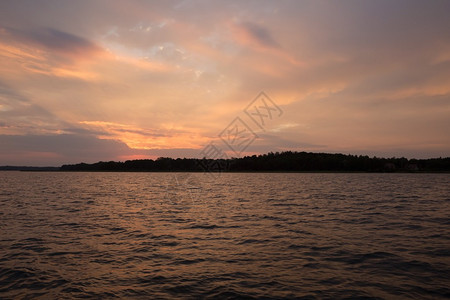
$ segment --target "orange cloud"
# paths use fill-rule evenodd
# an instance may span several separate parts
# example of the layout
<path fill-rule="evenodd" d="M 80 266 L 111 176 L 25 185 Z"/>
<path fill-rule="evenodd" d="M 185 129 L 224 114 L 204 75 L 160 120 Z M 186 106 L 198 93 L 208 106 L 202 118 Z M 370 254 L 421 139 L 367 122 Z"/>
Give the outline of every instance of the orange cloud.
<path fill-rule="evenodd" d="M 199 134 L 185 131 L 169 130 L 165 129 L 153 130 L 143 129 L 139 127 L 130 125 L 111 122 L 97 121 L 83 121 L 79 124 L 86 125 L 95 130 L 99 130 L 105 133 L 99 135 L 99 138 L 106 139 L 120 140 L 132 149 L 155 149 L 188 148 L 201 148 L 209 139 L 204 137 Z"/>
<path fill-rule="evenodd" d="M 33 74 L 60 77 L 72 77 L 87 80 L 91 80 L 97 77 L 91 67 L 93 59 L 104 58 L 111 58 L 110 54 L 95 44 L 87 40 L 77 36 L 57 30 L 49 29 L 33 32 L 26 32 L 10 29 L 2 29 L 0 32 L 0 59 L 3 61 L 2 66 L 15 74 L 22 77 L 26 74 L 28 76 Z"/>

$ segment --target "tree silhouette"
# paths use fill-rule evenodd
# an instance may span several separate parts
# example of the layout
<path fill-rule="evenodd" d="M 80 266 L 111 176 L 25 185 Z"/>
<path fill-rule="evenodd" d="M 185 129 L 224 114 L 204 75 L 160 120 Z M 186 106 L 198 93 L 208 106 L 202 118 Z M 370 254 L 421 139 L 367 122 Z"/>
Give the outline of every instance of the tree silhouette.
<path fill-rule="evenodd" d="M 175 159 L 166 157 L 161 157 L 155 160 L 148 159 L 140 160 L 130 160 L 123 162 L 99 162 L 92 164 L 83 163 L 70 165 L 63 165 L 58 169 L 62 171 L 127 171 L 150 172 L 166 171 L 215 172 L 219 171 L 244 172 L 329 172 L 450 172 L 450 157 L 444 158 L 420 159 L 394 158 L 383 158 L 354 155 L 286 151 L 284 152 L 270 152 L 266 154 L 227 159 L 207 159 L 179 158 Z"/>

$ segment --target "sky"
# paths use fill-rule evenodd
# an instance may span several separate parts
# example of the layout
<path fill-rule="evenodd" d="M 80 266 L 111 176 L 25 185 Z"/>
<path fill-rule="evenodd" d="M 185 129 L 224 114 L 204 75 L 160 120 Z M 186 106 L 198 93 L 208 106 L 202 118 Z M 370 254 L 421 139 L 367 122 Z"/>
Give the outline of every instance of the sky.
<path fill-rule="evenodd" d="M 0 165 L 56 166 L 71 163 L 167 157 L 234 157 L 280 151 L 307 151 L 390 157 L 425 158 L 450 156 L 450 1 L 364 1 L 127 1 L 23 1 L 0 1 Z"/>

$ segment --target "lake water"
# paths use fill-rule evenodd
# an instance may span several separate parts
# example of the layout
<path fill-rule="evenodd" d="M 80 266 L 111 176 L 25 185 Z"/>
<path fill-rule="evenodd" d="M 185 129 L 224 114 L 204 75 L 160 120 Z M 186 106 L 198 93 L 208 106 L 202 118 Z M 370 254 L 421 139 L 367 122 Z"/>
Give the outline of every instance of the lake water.
<path fill-rule="evenodd" d="M 390 299 L 394 298 L 439 299 L 450 298 L 450 174 L 381 174 L 229 173 L 219 175 L 192 173 L 84 173 L 0 172 L 0 298 L 138 298 L 142 299 L 205 298 L 265 298 L 339 299 L 344 298 Z"/>

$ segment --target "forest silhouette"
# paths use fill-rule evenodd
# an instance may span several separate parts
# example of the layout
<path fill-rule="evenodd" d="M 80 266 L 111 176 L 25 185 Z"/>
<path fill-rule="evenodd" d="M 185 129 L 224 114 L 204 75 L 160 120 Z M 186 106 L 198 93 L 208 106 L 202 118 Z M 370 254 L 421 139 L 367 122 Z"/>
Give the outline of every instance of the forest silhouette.
<path fill-rule="evenodd" d="M 208 172 L 450 172 L 450 157 L 425 159 L 389 158 L 383 158 L 355 155 L 287 151 L 259 155 L 247 156 L 241 158 L 219 159 L 211 159 L 177 158 L 161 157 L 155 160 L 150 159 L 130 160 L 123 162 L 110 161 L 106 162 L 101 161 L 93 164 L 80 163 L 60 166 L 59 171 L 140 171 L 144 172 L 171 171 Z"/>

